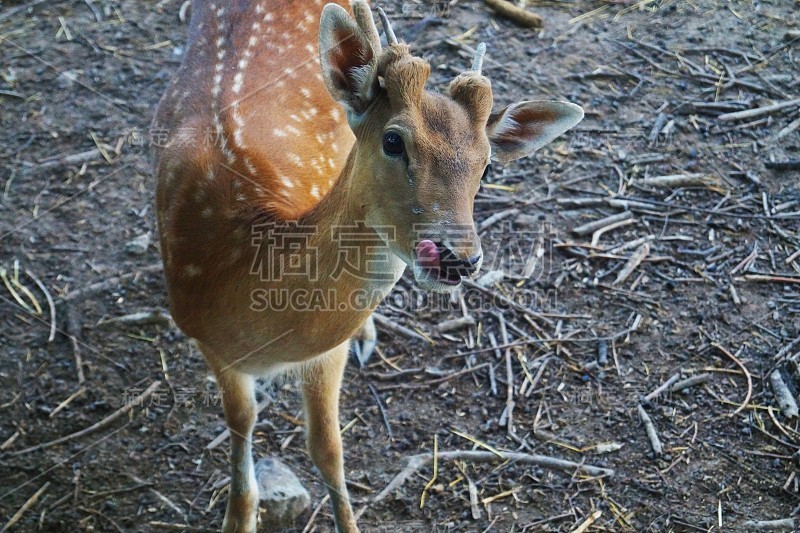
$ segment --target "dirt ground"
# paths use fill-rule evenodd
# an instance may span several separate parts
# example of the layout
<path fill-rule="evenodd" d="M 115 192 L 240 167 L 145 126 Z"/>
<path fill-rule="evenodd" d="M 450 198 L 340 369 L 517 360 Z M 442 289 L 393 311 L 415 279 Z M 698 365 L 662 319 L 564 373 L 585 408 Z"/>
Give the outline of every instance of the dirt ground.
<path fill-rule="evenodd" d="M 754 531 L 747 521 L 791 519 L 798 511 L 798 421 L 780 410 L 769 376 L 776 369 L 794 397 L 800 382 L 800 265 L 799 104 L 740 118 L 725 115 L 800 97 L 800 10 L 793 0 L 755 1 L 527 2 L 544 20 L 543 30 L 522 29 L 476 0 L 386 3 L 398 30 L 433 66 L 431 85 L 440 89 L 469 61 L 469 48 L 484 40 L 489 49 L 486 67 L 500 104 L 522 99 L 562 98 L 581 104 L 587 112 L 585 122 L 534 157 L 491 171 L 475 207 L 487 253 L 495 252 L 483 270 L 505 270 L 505 278 L 483 289 L 468 287 L 456 303 L 420 296 L 408 275 L 378 312 L 432 340 L 431 344 L 379 326 L 379 353 L 365 369 L 349 366 L 340 402 L 347 475 L 363 531 L 572 531 L 588 521 L 586 531 Z M 179 21 L 180 2 L 54 1 L 4 4 L 0 11 L 0 264 L 4 268 L 0 296 L 0 523 L 18 531 L 194 531 L 220 528 L 227 494 L 227 445 L 206 448 L 225 428 L 214 384 L 196 348 L 160 317 L 125 325 L 114 318 L 167 307 L 164 289 L 156 243 L 133 251 L 128 242 L 155 229 L 148 128 L 155 105 L 181 58 L 187 27 Z M 325 492 L 304 448 L 298 388 L 290 381 L 268 387 L 254 441 L 257 457 L 278 455 L 297 472 L 312 494 L 312 507 L 296 521 L 296 531 L 332 530 L 328 504 L 312 517 Z M 395 492 L 378 503 L 372 501 L 414 454 L 433 451 L 435 437 L 438 452 L 492 449 L 537 454 L 614 470 L 604 476 L 515 462 L 446 461 L 421 467 Z M 694 386 L 645 397 L 669 379 L 698 378 Z M 664 451 L 655 454 L 638 407 L 648 414 Z M 578 227 L 615 214 L 600 233 Z M 52 343 L 50 307 L 42 287 L 55 299 L 56 319 Z M 31 449 L 88 428 L 92 429 L 65 442 Z M 474 324 L 442 329 L 467 313 Z M 133 401 L 157 380 L 162 384 L 142 402 Z M 650 178 L 684 175 L 668 184 Z"/>

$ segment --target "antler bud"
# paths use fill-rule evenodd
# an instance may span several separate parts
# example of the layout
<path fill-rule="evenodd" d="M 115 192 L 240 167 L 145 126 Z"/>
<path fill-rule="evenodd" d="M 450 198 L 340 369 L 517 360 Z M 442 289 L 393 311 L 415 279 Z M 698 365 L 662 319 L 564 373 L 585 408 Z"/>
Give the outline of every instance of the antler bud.
<path fill-rule="evenodd" d="M 386 14 L 382 8 L 378 6 L 378 10 L 387 38 L 387 42 L 390 46 L 394 44 L 398 44 L 398 41 L 390 22 Z"/>
<path fill-rule="evenodd" d="M 481 42 L 478 46 L 474 57 L 471 70 L 477 72 L 475 73 L 481 74 L 482 66 L 484 58 L 486 51 L 486 47 L 485 43 Z"/>

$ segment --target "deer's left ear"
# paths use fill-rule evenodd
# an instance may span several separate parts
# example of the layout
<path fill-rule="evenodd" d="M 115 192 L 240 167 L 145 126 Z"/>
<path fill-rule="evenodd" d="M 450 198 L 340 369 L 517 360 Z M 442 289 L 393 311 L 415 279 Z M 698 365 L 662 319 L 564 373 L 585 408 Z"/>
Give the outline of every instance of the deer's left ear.
<path fill-rule="evenodd" d="M 580 106 L 566 102 L 544 101 L 527 101 L 510 105 L 502 110 L 491 115 L 486 126 L 487 134 L 491 143 L 494 158 L 503 163 L 517 159 L 531 154 L 580 122 L 585 114 Z"/>

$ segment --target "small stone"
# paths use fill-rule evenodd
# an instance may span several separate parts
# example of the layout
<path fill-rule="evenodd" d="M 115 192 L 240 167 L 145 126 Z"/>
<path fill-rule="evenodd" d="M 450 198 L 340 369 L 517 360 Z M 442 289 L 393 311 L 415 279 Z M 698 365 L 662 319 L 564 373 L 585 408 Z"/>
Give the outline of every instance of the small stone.
<path fill-rule="evenodd" d="M 150 244 L 151 240 L 151 233 L 147 232 L 129 241 L 125 245 L 125 250 L 129 253 L 136 255 L 140 255 L 144 254 L 147 250 Z"/>
<path fill-rule="evenodd" d="M 259 499 L 264 502 L 264 509 L 263 520 L 269 529 L 290 527 L 296 518 L 310 506 L 310 495 L 293 472 L 282 462 L 273 458 L 266 458 L 257 462 L 255 466 L 255 474 L 259 491 Z"/>

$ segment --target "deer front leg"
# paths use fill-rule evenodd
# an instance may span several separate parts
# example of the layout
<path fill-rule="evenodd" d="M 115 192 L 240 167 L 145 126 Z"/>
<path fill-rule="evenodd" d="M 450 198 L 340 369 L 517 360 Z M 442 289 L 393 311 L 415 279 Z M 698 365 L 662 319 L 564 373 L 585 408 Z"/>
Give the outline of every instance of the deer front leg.
<path fill-rule="evenodd" d="M 254 390 L 254 377 L 230 369 L 226 369 L 217 373 L 216 377 L 221 393 L 226 421 L 230 431 L 231 449 L 230 461 L 231 465 L 231 477 L 228 501 L 222 528 L 223 533 L 255 533 L 256 529 L 258 504 L 258 490 L 254 471 L 251 434 L 257 417 Z"/>
<path fill-rule="evenodd" d="M 347 361 L 349 346 L 348 341 L 322 356 L 304 371 L 303 382 L 303 389 L 307 426 L 307 443 L 311 457 L 321 474 L 328 490 L 333 507 L 336 529 L 338 533 L 359 533 L 349 500 L 344 475 L 342 446 L 340 432 L 338 410 L 339 394 L 343 372 Z"/>

